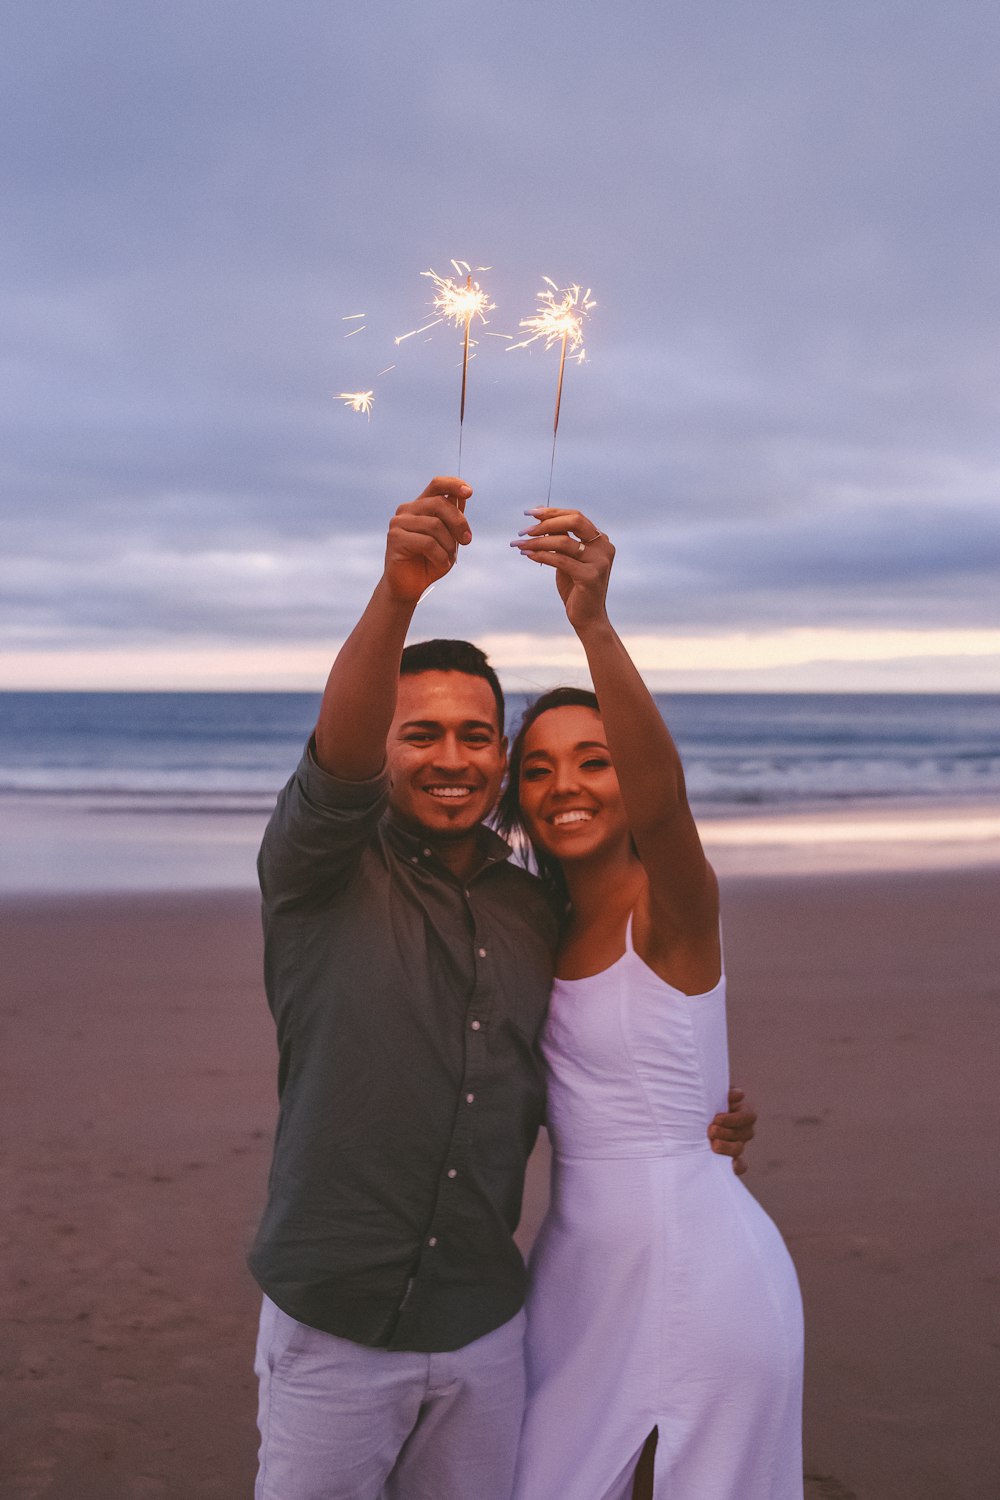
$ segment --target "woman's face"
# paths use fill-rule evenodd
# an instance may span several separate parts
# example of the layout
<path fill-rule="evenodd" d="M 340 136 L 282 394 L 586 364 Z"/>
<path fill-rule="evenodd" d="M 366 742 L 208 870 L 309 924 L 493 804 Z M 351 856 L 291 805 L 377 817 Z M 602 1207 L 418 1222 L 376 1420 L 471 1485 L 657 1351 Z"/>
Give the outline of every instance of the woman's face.
<path fill-rule="evenodd" d="M 597 712 L 585 706 L 566 706 L 547 710 L 531 725 L 525 736 L 518 788 L 521 811 L 530 838 L 560 862 L 590 856 L 617 842 L 628 848 L 629 832 L 618 781 L 608 752 L 602 720 Z"/>

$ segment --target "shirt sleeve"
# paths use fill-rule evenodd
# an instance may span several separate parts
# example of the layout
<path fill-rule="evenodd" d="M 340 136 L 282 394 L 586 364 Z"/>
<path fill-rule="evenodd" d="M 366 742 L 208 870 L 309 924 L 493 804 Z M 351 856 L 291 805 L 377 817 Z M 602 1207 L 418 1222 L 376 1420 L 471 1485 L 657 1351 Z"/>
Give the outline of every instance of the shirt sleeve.
<path fill-rule="evenodd" d="M 280 794 L 266 829 L 258 858 L 258 873 L 265 906 L 273 910 L 328 897 L 349 880 L 386 807 L 389 784 L 388 770 L 366 781 L 345 781 L 324 771 L 315 760 L 310 739 L 296 770 Z"/>

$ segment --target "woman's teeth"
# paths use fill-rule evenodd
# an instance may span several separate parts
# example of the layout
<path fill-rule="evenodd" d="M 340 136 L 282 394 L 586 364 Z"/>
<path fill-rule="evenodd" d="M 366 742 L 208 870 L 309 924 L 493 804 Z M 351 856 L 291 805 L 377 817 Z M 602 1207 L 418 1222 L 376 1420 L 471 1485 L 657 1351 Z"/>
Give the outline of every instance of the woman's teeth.
<path fill-rule="evenodd" d="M 593 813 L 589 811 L 578 809 L 555 814 L 551 820 L 554 826 L 561 826 L 593 819 Z"/>

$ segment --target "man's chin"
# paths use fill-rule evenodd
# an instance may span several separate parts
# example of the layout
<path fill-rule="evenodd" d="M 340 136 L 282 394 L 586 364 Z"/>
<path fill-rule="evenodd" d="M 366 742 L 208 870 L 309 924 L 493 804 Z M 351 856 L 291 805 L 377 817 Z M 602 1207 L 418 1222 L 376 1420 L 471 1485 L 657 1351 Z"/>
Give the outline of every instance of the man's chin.
<path fill-rule="evenodd" d="M 477 800 L 474 806 L 453 807 L 433 805 L 429 808 L 398 810 L 396 816 L 415 833 L 439 841 L 458 840 L 466 838 L 478 828 L 491 809 Z"/>
<path fill-rule="evenodd" d="M 439 814 L 421 825 L 439 839 L 459 838 L 466 837 L 479 827 L 488 810 L 476 807 L 442 808 Z"/>

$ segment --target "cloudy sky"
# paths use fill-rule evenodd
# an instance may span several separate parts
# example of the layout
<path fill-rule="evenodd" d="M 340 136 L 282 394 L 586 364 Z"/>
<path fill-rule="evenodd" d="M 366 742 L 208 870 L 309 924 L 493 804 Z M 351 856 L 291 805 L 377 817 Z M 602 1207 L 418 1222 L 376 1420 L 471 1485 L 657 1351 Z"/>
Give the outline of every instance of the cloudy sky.
<path fill-rule="evenodd" d="M 454 331 L 393 343 L 424 318 L 431 289 L 419 271 L 467 259 L 496 303 L 488 331 L 509 334 L 533 308 L 542 275 L 594 288 L 585 364 L 567 370 L 553 498 L 578 502 L 618 544 L 612 615 L 657 686 L 1000 689 L 1000 411 L 999 10 L 994 0 L 602 0 L 582 4 L 378 3 L 230 0 L 11 0 L 0 67 L 7 173 L 2 265 L 0 687 L 315 687 L 378 577 L 386 517 L 458 458 L 459 345 Z M 471 368 L 462 471 L 474 487 L 475 545 L 419 609 L 416 634 L 463 634 L 485 642 L 512 688 L 574 677 L 579 665 L 549 577 L 508 551 L 524 508 L 545 498 L 557 356 L 482 337 Z M 333 400 L 339 390 L 376 389 L 370 423 Z"/>

